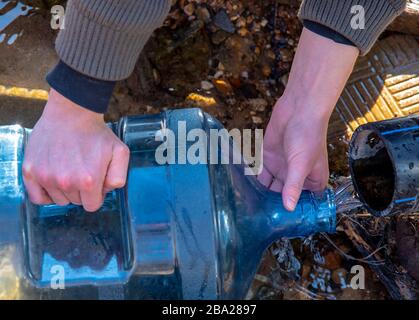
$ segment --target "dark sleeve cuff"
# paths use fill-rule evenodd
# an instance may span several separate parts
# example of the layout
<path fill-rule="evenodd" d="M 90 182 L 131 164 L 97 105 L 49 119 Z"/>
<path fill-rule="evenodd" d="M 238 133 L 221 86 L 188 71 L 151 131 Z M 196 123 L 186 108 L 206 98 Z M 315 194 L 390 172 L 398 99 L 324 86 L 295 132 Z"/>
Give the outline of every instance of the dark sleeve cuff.
<path fill-rule="evenodd" d="M 109 102 L 111 98 L 116 81 L 107 81 L 95 79 L 85 75 L 71 68 L 63 62 L 61 60 L 52 71 L 50 71 L 46 77 L 46 79 L 50 86 L 62 95 L 73 102 L 85 108 L 98 113 L 105 113 L 107 110 Z"/>
<path fill-rule="evenodd" d="M 332 29 L 326 26 L 316 22 L 305 19 L 304 18 L 303 23 L 304 27 L 313 32 L 317 34 L 327 38 L 337 43 L 343 44 L 346 45 L 350 45 L 356 47 L 356 45 L 351 41 L 344 36 Z"/>

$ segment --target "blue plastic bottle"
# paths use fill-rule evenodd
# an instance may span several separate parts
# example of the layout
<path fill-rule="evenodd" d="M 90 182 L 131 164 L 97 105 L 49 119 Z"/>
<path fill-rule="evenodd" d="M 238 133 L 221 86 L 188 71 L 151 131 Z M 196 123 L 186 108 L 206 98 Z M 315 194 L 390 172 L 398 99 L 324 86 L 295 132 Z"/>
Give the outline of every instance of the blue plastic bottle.
<path fill-rule="evenodd" d="M 218 121 L 198 109 L 185 109 L 164 112 L 158 115 L 126 117 L 112 127 L 131 150 L 130 167 L 126 187 L 108 194 L 102 208 L 95 214 L 88 214 L 76 206 L 34 206 L 26 196 L 21 176 L 21 168 L 26 140 L 30 131 L 17 126 L 0 126 L 0 292 L 5 281 L 17 280 L 20 298 L 60 298 L 173 299 L 239 299 L 245 297 L 260 261 L 263 251 L 275 240 L 281 237 L 292 238 L 306 236 L 319 232 L 335 232 L 335 210 L 333 194 L 329 189 L 319 196 L 304 191 L 294 213 L 287 212 L 282 205 L 281 195 L 270 191 L 260 184 L 254 176 L 245 176 L 243 165 L 223 164 L 182 164 L 158 165 L 155 158 L 155 150 L 161 143 L 154 138 L 161 128 L 168 128 L 176 133 L 181 120 L 186 122 L 186 130 L 197 129 L 209 130 L 223 128 Z M 14 272 L 2 276 L 2 260 L 7 259 Z"/>

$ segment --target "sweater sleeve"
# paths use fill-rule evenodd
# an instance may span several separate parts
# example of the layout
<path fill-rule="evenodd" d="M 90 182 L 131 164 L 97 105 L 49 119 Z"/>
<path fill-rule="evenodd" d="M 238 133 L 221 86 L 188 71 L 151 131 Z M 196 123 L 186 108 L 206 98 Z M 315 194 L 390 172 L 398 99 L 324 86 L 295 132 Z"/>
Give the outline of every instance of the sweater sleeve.
<path fill-rule="evenodd" d="M 61 60 L 72 69 L 92 78 L 108 81 L 117 81 L 127 78 L 132 72 L 139 55 L 142 49 L 154 30 L 162 24 L 170 9 L 171 0 L 69 0 L 66 7 L 64 29 L 60 31 L 56 41 L 56 50 Z"/>
<path fill-rule="evenodd" d="M 406 5 L 406 0 L 304 0 L 300 9 L 299 16 L 301 20 L 307 20 L 319 23 L 336 31 L 345 37 L 353 43 L 359 48 L 361 55 L 365 55 L 371 48 L 380 35 L 385 29 L 404 9 Z"/>

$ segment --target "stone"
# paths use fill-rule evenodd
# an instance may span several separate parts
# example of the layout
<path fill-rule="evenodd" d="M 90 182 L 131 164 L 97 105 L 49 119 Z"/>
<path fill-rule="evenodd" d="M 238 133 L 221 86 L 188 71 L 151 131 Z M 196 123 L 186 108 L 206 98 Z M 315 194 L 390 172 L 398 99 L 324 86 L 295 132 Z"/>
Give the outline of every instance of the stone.
<path fill-rule="evenodd" d="M 214 24 L 221 29 L 225 31 L 230 33 L 234 33 L 235 31 L 235 27 L 233 23 L 231 21 L 227 13 L 224 9 L 222 9 L 218 11 L 214 18 Z"/>
<path fill-rule="evenodd" d="M 258 116 L 252 116 L 252 120 L 254 124 L 262 124 L 263 122 L 262 118 Z"/>
<path fill-rule="evenodd" d="M 199 7 L 196 11 L 196 14 L 199 19 L 206 23 L 209 23 L 211 21 L 211 17 L 210 13 L 207 8 L 203 7 Z"/>
<path fill-rule="evenodd" d="M 238 31 L 238 34 L 243 37 L 245 37 L 249 35 L 249 30 L 243 27 L 244 28 L 240 28 Z"/>
<path fill-rule="evenodd" d="M 219 79 L 214 81 L 215 86 L 219 92 L 220 92 L 225 95 L 228 95 L 232 93 L 233 91 L 233 89 L 231 85 L 225 80 Z"/>
<path fill-rule="evenodd" d="M 188 16 L 192 16 L 194 14 L 195 8 L 194 4 L 193 3 L 189 3 L 189 4 L 185 6 L 183 10 L 184 10 L 185 14 Z"/>
<path fill-rule="evenodd" d="M 201 88 L 206 91 L 208 91 L 214 88 L 214 86 L 211 82 L 207 81 L 202 81 L 201 84 Z"/>
<path fill-rule="evenodd" d="M 268 102 L 265 99 L 261 98 L 257 98 L 253 99 L 249 99 L 248 101 L 249 106 L 250 105 L 252 109 L 256 111 L 261 112 L 265 111 L 266 107 L 268 106 Z"/>

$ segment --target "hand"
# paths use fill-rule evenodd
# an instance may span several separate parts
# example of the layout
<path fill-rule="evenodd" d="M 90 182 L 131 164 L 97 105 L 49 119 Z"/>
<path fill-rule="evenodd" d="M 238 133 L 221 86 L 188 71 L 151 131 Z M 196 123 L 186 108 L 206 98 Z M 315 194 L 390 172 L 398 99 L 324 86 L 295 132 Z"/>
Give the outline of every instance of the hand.
<path fill-rule="evenodd" d="M 125 185 L 129 159 L 129 150 L 106 125 L 102 115 L 78 106 L 55 91 L 51 90 L 49 99 L 42 115 L 32 131 L 25 153 L 25 157 L 23 165 L 23 178 L 30 200 L 34 203 L 40 205 L 55 203 L 62 206 L 71 203 L 83 206 L 86 211 L 92 212 L 98 210 L 103 203 L 104 197 L 107 192 Z"/>
<path fill-rule="evenodd" d="M 315 105 L 299 112 L 289 112 L 298 110 L 297 102 L 288 100 L 284 97 L 277 102 L 266 130 L 264 141 L 264 167 L 259 179 L 264 185 L 277 192 L 282 192 L 285 209 L 293 211 L 303 189 L 314 191 L 322 191 L 327 185 L 329 173 L 326 141 L 327 127 L 327 119 L 322 118 L 315 114 Z"/>
<path fill-rule="evenodd" d="M 326 187 L 329 174 L 326 142 L 328 122 L 334 107 L 352 70 L 359 53 L 358 49 L 352 46 L 338 44 L 304 28 L 289 78 L 289 82 L 283 96 L 278 101 L 274 109 L 265 134 L 264 143 L 264 168 L 258 178 L 260 182 L 274 191 L 282 192 L 283 202 L 285 208 L 290 211 L 294 210 L 303 189 L 314 191 L 321 191 Z"/>

